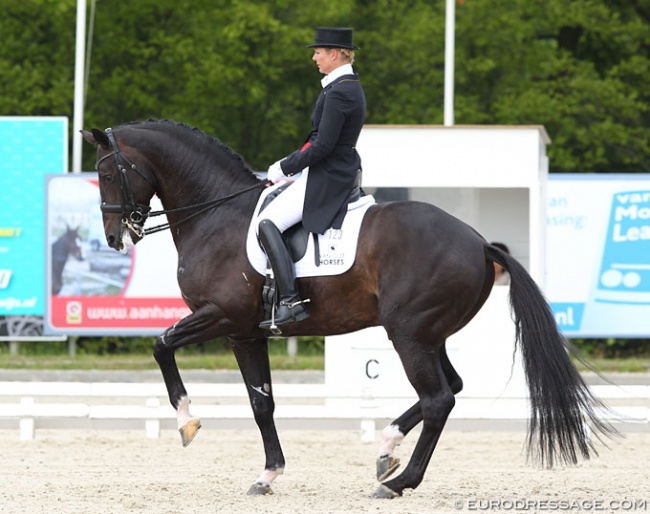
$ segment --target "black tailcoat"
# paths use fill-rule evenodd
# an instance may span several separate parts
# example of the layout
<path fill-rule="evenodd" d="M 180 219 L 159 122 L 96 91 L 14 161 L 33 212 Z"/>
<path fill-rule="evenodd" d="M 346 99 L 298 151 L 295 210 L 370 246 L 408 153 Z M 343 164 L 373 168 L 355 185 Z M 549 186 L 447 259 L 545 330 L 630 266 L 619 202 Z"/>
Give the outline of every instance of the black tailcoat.
<path fill-rule="evenodd" d="M 281 161 L 281 166 L 285 175 L 292 175 L 309 166 L 309 173 L 303 210 L 303 226 L 311 233 L 324 233 L 329 227 L 340 228 L 347 209 L 348 196 L 355 183 L 358 173 L 361 169 L 361 161 L 355 147 L 365 119 L 366 105 L 365 95 L 357 74 L 349 74 L 338 78 L 323 88 L 316 102 L 312 116 L 312 129 L 302 149 L 294 152 Z"/>

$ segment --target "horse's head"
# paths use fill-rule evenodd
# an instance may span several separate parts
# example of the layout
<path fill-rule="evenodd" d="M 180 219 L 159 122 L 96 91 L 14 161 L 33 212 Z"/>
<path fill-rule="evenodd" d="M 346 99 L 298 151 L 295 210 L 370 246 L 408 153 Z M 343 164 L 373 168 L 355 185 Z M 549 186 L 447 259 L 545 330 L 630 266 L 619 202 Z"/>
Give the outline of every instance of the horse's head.
<path fill-rule="evenodd" d="M 62 237 L 66 243 L 66 249 L 69 254 L 73 256 L 76 260 L 80 261 L 84 260 L 84 256 L 80 242 L 79 227 L 75 228 L 71 228 L 66 223 L 66 233 Z"/>
<path fill-rule="evenodd" d="M 59 261 L 63 265 L 70 255 L 79 261 L 84 260 L 84 254 L 81 245 L 81 239 L 79 235 L 79 227 L 75 228 L 71 228 L 66 222 L 66 230 L 52 245 L 52 256 L 54 261 Z"/>
<path fill-rule="evenodd" d="M 127 143 L 124 130 L 119 131 L 120 146 L 118 146 L 117 134 L 109 128 L 104 131 L 95 128 L 91 131 L 81 130 L 82 134 L 86 140 L 97 147 L 97 159 L 95 167 L 99 175 L 99 185 L 105 235 L 109 246 L 124 253 L 144 237 L 144 224 L 149 214 L 150 208 L 149 203 L 155 191 L 155 185 L 153 175 L 144 171 L 135 162 L 148 162 L 138 152 L 134 145 Z"/>

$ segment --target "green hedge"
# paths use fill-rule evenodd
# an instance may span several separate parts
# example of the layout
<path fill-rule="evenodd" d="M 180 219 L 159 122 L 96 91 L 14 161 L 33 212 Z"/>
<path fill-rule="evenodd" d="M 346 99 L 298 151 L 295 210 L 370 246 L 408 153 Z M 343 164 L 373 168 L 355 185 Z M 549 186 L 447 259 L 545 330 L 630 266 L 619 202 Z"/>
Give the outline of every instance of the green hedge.
<path fill-rule="evenodd" d="M 155 337 L 120 337 L 108 336 L 106 337 L 79 337 L 76 342 L 76 350 L 78 354 L 103 355 L 152 354 Z M 68 341 L 36 341 L 20 344 L 20 353 L 24 355 L 55 355 L 68 353 Z M 225 337 L 206 342 L 185 346 L 182 351 L 188 354 L 222 354 L 230 352 L 230 343 Z M 298 354 L 303 356 L 314 355 L 322 355 L 324 351 L 324 337 L 298 337 Z M 269 352 L 273 354 L 287 353 L 287 344 L 285 339 L 271 339 L 269 343 Z M 0 351 L 7 352 L 9 344 L 8 342 L 0 342 Z"/>
<path fill-rule="evenodd" d="M 650 358 L 650 339 L 643 339 L 587 338 L 570 340 L 584 355 L 596 358 L 614 359 L 635 358 Z M 152 354 L 155 337 L 108 337 L 78 337 L 76 344 L 76 350 L 78 354 L 101 355 Z M 20 353 L 26 355 L 51 355 L 66 354 L 68 350 L 68 341 L 39 341 L 20 344 Z M 189 354 L 222 354 L 230 352 L 230 345 L 226 337 L 207 342 L 191 345 L 183 348 L 183 352 Z M 322 355 L 324 351 L 324 337 L 298 337 L 298 353 L 303 356 L 312 355 Z M 270 339 L 269 348 L 271 354 L 281 354 L 286 353 L 286 339 Z M 4 352 L 8 351 L 9 342 L 0 342 L 0 351 Z"/>
<path fill-rule="evenodd" d="M 650 357 L 650 339 L 622 339 L 608 338 L 604 339 L 588 338 L 583 339 L 572 339 L 572 343 L 583 353 L 592 357 L 599 358 L 613 359 L 620 358 L 646 358 Z"/>

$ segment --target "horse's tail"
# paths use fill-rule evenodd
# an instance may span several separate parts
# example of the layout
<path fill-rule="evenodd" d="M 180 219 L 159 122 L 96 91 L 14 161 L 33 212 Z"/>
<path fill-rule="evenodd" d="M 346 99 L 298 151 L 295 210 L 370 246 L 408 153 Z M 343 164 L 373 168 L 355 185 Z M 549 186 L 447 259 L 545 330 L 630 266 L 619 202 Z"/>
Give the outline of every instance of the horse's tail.
<path fill-rule="evenodd" d="M 556 463 L 577 463 L 579 454 L 586 459 L 597 453 L 591 437 L 605 435 L 609 437 L 617 433 L 611 425 L 597 418 L 594 407 L 606 407 L 595 398 L 570 360 L 568 352 L 570 345 L 558 330 L 551 308 L 537 285 L 522 265 L 510 255 L 492 246 L 486 246 L 486 258 L 504 267 L 511 276 L 510 301 L 516 327 L 516 341 L 522 353 L 524 369 L 530 395 L 531 415 L 528 426 L 528 455 L 543 465 L 552 466 Z"/>

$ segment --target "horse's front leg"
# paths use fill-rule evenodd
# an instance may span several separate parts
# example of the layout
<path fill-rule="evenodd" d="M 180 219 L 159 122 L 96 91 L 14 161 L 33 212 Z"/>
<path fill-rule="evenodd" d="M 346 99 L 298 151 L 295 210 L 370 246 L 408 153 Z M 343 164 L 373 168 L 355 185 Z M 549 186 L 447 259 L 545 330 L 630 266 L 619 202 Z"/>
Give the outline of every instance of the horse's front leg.
<path fill-rule="evenodd" d="M 206 341 L 219 336 L 216 332 L 217 323 L 220 313 L 215 305 L 206 305 L 179 321 L 158 337 L 154 346 L 154 356 L 161 370 L 171 404 L 177 412 L 178 427 L 184 448 L 192 442 L 201 427 L 200 421 L 189 413 L 190 400 L 180 375 L 175 359 L 175 350 L 189 344 Z"/>
<path fill-rule="evenodd" d="M 279 440 L 273 416 L 275 407 L 272 390 L 271 375 L 268 353 L 268 342 L 266 337 L 254 340 L 231 340 L 232 345 L 249 397 L 255 420 L 259 428 L 263 441 L 266 458 L 265 467 L 261 475 L 248 491 L 248 495 L 257 495 L 272 494 L 271 485 L 276 478 L 284 472 L 285 461 Z"/>

